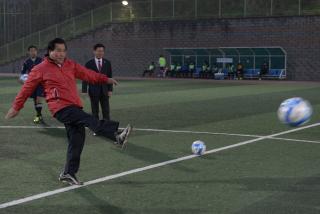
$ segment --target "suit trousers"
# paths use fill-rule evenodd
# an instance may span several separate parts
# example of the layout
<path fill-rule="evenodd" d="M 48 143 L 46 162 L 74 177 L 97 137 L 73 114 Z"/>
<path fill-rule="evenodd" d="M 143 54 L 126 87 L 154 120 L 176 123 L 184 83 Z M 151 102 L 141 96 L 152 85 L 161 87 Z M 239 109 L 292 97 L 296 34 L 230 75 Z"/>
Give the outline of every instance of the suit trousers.
<path fill-rule="evenodd" d="M 101 92 L 99 96 L 91 95 L 89 94 L 91 105 L 92 114 L 95 118 L 99 119 L 99 105 L 100 103 L 103 119 L 106 120 L 110 120 L 110 110 L 109 97 L 108 95 Z"/>

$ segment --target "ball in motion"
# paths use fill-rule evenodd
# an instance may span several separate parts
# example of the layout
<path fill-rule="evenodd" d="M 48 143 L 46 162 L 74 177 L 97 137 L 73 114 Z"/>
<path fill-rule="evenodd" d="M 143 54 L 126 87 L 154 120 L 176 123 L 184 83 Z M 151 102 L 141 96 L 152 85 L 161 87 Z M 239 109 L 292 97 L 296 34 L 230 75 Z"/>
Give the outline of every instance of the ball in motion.
<path fill-rule="evenodd" d="M 192 149 L 192 153 L 196 155 L 202 155 L 204 154 L 206 150 L 206 146 L 204 142 L 199 140 L 198 140 L 194 142 L 193 143 L 191 149 Z"/>
<path fill-rule="evenodd" d="M 298 97 L 294 97 L 286 100 L 282 102 L 278 110 L 278 117 L 281 122 L 287 125 L 294 126 L 294 127 L 302 125 L 306 123 L 310 120 L 313 111 L 311 106 L 310 103 L 302 98 Z"/>
<path fill-rule="evenodd" d="M 28 78 L 28 74 L 22 74 L 19 79 L 20 79 L 21 82 L 22 80 L 23 84 Z"/>

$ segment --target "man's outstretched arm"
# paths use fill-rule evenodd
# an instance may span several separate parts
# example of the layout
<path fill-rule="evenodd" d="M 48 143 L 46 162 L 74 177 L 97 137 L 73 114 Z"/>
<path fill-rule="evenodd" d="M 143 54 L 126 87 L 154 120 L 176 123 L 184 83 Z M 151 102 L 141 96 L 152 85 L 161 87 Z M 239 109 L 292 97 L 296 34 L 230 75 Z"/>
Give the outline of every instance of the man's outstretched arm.
<path fill-rule="evenodd" d="M 83 66 L 79 64 L 75 63 L 75 70 L 76 68 L 75 77 L 79 79 L 88 82 L 92 84 L 101 84 L 106 83 L 104 84 L 118 85 L 118 82 L 112 78 L 108 78 L 106 75 L 97 73 L 91 70 L 86 68 Z"/>
<path fill-rule="evenodd" d="M 24 106 L 24 104 L 28 98 L 29 97 L 30 97 L 33 92 L 42 80 L 42 76 L 41 72 L 37 70 L 33 70 L 29 75 L 27 80 L 22 87 L 20 91 L 16 97 L 11 107 L 5 117 L 7 119 L 13 118 L 13 117 L 17 116 L 19 112 Z"/>

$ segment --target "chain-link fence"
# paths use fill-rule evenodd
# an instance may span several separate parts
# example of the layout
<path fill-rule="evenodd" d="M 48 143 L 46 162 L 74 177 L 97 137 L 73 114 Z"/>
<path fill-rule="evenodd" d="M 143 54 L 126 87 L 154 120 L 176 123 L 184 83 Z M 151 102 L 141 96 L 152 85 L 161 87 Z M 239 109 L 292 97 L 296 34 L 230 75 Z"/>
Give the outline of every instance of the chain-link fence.
<path fill-rule="evenodd" d="M 145 0 L 143 1 L 129 1 L 129 5 L 125 6 L 118 2 L 108 4 L 83 14 L 67 20 L 63 22 L 52 26 L 0 47 L 0 64 L 14 60 L 26 54 L 27 47 L 32 44 L 36 45 L 40 48 L 44 48 L 49 40 L 55 37 L 62 37 L 68 40 L 109 23 L 116 22 L 126 22 L 144 20 L 162 20 L 185 19 L 218 18 L 243 17 L 259 17 L 284 16 L 320 15 L 320 0 Z"/>
<path fill-rule="evenodd" d="M 49 26 L 62 22 L 67 19 L 77 16 L 111 2 L 112 0 L 65 0 L 0 0 L 0 46 L 13 41 L 37 31 L 41 30 Z M 119 0 L 113 0 L 114 1 L 121 1 Z"/>

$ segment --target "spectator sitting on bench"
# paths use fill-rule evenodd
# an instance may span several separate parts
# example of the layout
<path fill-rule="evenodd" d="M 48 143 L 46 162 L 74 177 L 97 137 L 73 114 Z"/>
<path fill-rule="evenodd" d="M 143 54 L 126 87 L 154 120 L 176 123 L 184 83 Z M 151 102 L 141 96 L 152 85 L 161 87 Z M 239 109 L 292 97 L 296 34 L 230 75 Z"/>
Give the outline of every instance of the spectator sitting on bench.
<path fill-rule="evenodd" d="M 244 75 L 244 67 L 242 63 L 240 61 L 237 65 L 237 69 L 236 73 L 237 77 L 238 80 L 242 80 Z"/>
<path fill-rule="evenodd" d="M 171 63 L 171 64 L 168 70 L 167 71 L 167 75 L 168 77 L 172 77 L 175 76 L 175 71 L 176 67 L 175 63 Z"/>
<path fill-rule="evenodd" d="M 166 66 L 164 70 L 163 77 L 164 78 L 168 77 L 170 71 L 170 67 Z"/>
<path fill-rule="evenodd" d="M 209 65 L 207 68 L 207 78 L 212 79 L 214 78 L 214 74 L 213 67 L 212 69 Z"/>
<path fill-rule="evenodd" d="M 234 65 L 233 64 L 229 64 L 227 65 L 228 75 L 228 79 L 230 80 L 234 80 L 235 78 Z"/>
<path fill-rule="evenodd" d="M 181 75 L 182 69 L 182 67 L 180 63 L 177 63 L 177 65 L 175 71 L 176 77 L 181 77 L 182 73 Z"/>
<path fill-rule="evenodd" d="M 200 74 L 200 77 L 203 78 L 207 78 L 207 76 L 209 69 L 209 65 L 207 61 L 206 60 L 202 66 L 202 70 Z"/>
<path fill-rule="evenodd" d="M 259 80 L 262 80 L 262 76 L 266 75 L 267 73 L 268 75 L 269 67 L 269 66 L 267 62 L 265 62 L 261 65 L 261 69 L 259 75 Z"/>
<path fill-rule="evenodd" d="M 217 64 L 215 64 L 212 66 L 211 75 L 212 73 L 212 77 L 214 77 L 215 74 L 219 72 L 219 70 Z"/>
<path fill-rule="evenodd" d="M 156 63 L 152 62 L 151 63 L 148 68 L 148 69 L 144 71 L 142 76 L 145 77 L 146 73 L 147 75 L 148 73 L 150 78 L 153 74 L 155 70 L 155 64 Z"/>

